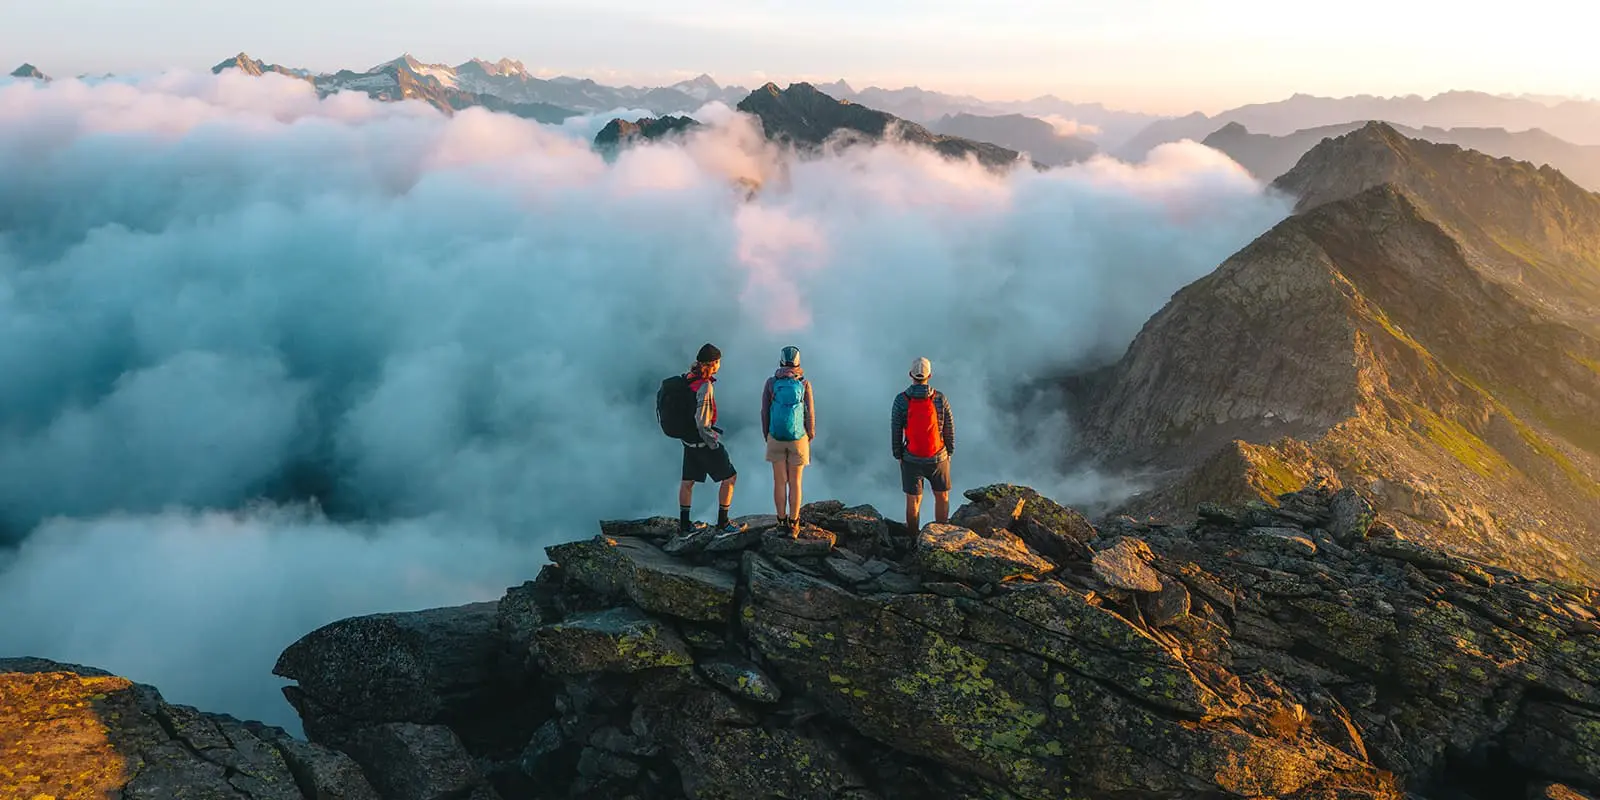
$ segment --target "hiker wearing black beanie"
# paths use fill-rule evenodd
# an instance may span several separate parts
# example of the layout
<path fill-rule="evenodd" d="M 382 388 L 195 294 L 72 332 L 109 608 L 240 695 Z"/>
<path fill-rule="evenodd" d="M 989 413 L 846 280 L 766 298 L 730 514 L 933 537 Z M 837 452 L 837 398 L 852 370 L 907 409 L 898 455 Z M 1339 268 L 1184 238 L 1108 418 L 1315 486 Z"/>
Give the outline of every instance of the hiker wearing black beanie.
<path fill-rule="evenodd" d="M 741 532 L 742 527 L 730 522 L 729 513 L 737 474 L 721 438 L 722 430 L 716 426 L 717 409 L 714 391 L 715 376 L 720 369 L 721 351 L 711 343 L 706 343 L 698 351 L 695 362 L 685 376 L 690 390 L 694 393 L 694 416 L 698 439 L 683 439 L 683 457 L 679 495 L 681 530 L 686 533 L 694 529 L 690 517 L 694 484 L 710 479 L 719 482 L 717 529 L 718 534 Z"/>

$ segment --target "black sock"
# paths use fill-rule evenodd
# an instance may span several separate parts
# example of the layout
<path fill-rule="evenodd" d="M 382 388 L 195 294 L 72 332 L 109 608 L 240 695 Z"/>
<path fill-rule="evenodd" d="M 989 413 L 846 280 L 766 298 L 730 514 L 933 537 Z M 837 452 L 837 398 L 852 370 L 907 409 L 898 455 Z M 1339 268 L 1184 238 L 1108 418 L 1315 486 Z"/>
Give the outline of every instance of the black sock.
<path fill-rule="evenodd" d="M 680 527 L 687 530 L 691 525 L 691 506 L 685 505 L 680 505 Z"/>
<path fill-rule="evenodd" d="M 719 506 L 717 522 L 718 527 L 723 527 L 729 525 L 729 506 Z"/>

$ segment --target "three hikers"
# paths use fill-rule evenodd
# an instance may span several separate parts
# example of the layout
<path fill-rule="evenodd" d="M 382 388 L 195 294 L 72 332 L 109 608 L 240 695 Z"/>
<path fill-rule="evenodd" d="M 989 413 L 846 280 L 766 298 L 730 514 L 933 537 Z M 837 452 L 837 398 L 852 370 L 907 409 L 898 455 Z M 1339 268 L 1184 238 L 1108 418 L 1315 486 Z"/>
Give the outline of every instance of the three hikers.
<path fill-rule="evenodd" d="M 657 415 L 663 431 L 683 443 L 683 461 L 679 496 L 681 532 L 694 531 L 691 514 L 693 486 L 709 478 L 719 483 L 717 534 L 739 533 L 744 528 L 728 519 L 737 474 L 718 429 L 714 387 L 722 353 L 709 342 L 700 349 L 688 373 L 664 379 L 657 397 Z M 945 524 L 949 519 L 950 460 L 956 446 L 953 418 L 947 398 L 928 384 L 932 368 L 927 358 L 917 358 L 908 372 L 913 384 L 895 397 L 891 410 L 891 451 L 900 465 L 902 488 L 906 496 L 906 530 L 914 535 L 918 530 L 924 479 L 936 496 L 935 521 Z M 781 350 L 778 369 L 763 387 L 761 414 L 767 461 L 773 465 L 773 504 L 781 526 L 797 536 L 802 498 L 802 472 L 810 461 L 810 445 L 815 436 L 814 402 L 811 385 L 800 366 L 800 349 L 790 346 Z"/>
<path fill-rule="evenodd" d="M 812 391 L 800 365 L 800 352 L 797 347 L 789 346 L 782 349 L 777 371 L 766 383 L 762 393 L 761 417 L 766 443 L 766 460 L 772 465 L 774 486 L 774 505 L 780 524 L 792 534 L 797 533 L 799 511 L 802 504 L 802 471 L 810 461 L 810 444 L 815 435 L 815 417 Z"/>
<path fill-rule="evenodd" d="M 931 365 L 927 358 L 917 358 L 908 372 L 913 384 L 896 396 L 891 409 L 891 446 L 893 455 L 900 464 L 903 491 L 906 495 L 906 529 L 913 536 L 920 530 L 919 522 L 923 479 L 927 479 L 936 499 L 935 522 L 948 523 L 950 478 L 949 460 L 955 450 L 955 432 L 949 404 L 944 395 L 930 386 Z"/>

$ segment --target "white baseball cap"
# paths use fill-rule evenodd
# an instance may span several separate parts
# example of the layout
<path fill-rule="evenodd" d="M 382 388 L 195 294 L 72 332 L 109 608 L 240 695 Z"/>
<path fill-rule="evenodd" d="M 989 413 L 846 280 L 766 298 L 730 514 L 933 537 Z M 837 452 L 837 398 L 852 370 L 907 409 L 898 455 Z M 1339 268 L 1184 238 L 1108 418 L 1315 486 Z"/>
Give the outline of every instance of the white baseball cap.
<path fill-rule="evenodd" d="M 916 379 L 925 379 L 931 376 L 931 364 L 927 358 L 917 358 L 913 363 L 910 370 L 910 376 Z"/>

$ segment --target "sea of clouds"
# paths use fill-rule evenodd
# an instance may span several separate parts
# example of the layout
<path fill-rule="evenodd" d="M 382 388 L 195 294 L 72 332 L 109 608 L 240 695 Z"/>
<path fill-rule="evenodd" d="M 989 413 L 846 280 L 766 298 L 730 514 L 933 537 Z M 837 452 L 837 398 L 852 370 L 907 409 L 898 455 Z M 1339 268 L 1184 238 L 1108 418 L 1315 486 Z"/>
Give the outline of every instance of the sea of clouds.
<path fill-rule="evenodd" d="M 886 416 L 914 357 L 927 356 L 958 420 L 957 486 L 1022 481 L 1070 502 L 1096 505 L 1127 491 L 1123 482 L 1064 462 L 1073 430 L 1058 398 L 1038 388 L 1068 370 L 1115 359 L 1166 300 L 1288 212 L 1225 156 L 1192 143 L 1162 146 L 1137 166 L 1102 158 L 1068 169 L 1000 175 L 901 146 L 859 147 L 799 161 L 768 144 L 750 119 L 717 105 L 696 114 L 710 125 L 684 142 L 636 147 L 606 159 L 588 145 L 609 114 L 548 126 L 475 109 L 446 117 L 419 103 L 385 104 L 347 93 L 319 100 L 308 84 L 285 77 L 171 73 L 123 81 L 0 82 L 0 432 L 0 656 L 32 655 L 98 666 L 159 686 L 170 700 L 298 728 L 269 671 L 280 649 L 318 625 L 350 615 L 488 600 L 537 573 L 546 544 L 592 534 L 597 519 L 674 513 L 680 449 L 659 433 L 651 405 L 660 379 L 685 368 L 704 341 L 725 353 L 717 400 L 740 479 L 734 513 L 771 513 L 770 470 L 760 459 L 759 394 L 783 345 L 798 345 L 816 393 L 818 432 L 806 495 L 901 510 Z M 696 493 L 697 517 L 714 514 L 713 489 Z"/>

